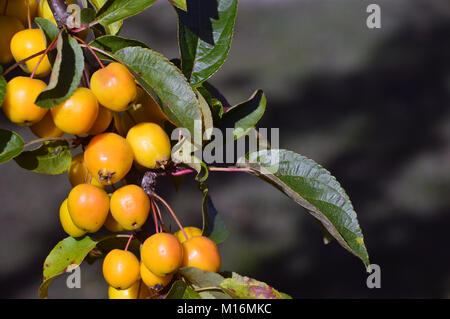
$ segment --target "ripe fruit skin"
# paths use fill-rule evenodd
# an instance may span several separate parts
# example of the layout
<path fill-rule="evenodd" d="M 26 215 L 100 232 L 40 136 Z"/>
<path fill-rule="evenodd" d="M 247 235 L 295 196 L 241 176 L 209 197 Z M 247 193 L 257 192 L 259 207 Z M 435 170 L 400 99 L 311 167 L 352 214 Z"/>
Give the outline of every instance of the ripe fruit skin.
<path fill-rule="evenodd" d="M 107 230 L 111 232 L 121 232 L 125 230 L 125 228 L 117 222 L 114 218 L 111 213 L 109 213 L 104 225 Z"/>
<path fill-rule="evenodd" d="M 117 182 L 124 178 L 131 168 L 133 161 L 133 155 L 131 147 L 124 138 L 114 133 L 104 133 L 94 137 L 89 143 L 84 154 L 84 159 L 87 167 L 90 173 L 97 178 L 104 184 L 116 183 Z"/>
<path fill-rule="evenodd" d="M 176 237 L 174 235 L 166 233 L 157 233 L 146 239 L 141 250 L 141 257 L 144 264 L 152 273 L 158 276 L 163 277 L 171 274 L 181 267 L 183 259 L 183 248 Z"/>
<path fill-rule="evenodd" d="M 93 125 L 97 117 L 99 110 L 98 102 L 91 90 L 83 87 L 79 87 L 70 98 L 60 105 L 51 108 L 51 113 L 55 124 L 58 128 L 67 133 L 77 135 L 81 135 L 87 133 Z"/>
<path fill-rule="evenodd" d="M 141 227 L 147 219 L 150 209 L 150 199 L 142 188 L 136 185 L 129 184 L 118 189 L 111 196 L 110 208 L 113 218 L 123 227 L 127 230 L 135 230 Z"/>
<path fill-rule="evenodd" d="M 38 8 L 38 16 L 46 19 L 51 21 L 52 22 L 56 25 L 57 24 L 49 5 L 47 0 L 40 0 Z"/>
<path fill-rule="evenodd" d="M 109 285 L 117 289 L 121 289 L 121 290 L 130 288 L 139 278 L 140 274 L 140 268 L 139 261 L 133 253 L 124 250 L 114 249 L 108 253 L 104 260 L 103 265 L 103 274 L 105 279 Z"/>
<path fill-rule="evenodd" d="M 101 105 L 107 108 L 117 112 L 126 110 L 131 102 L 136 98 L 137 88 L 134 78 L 127 68 L 123 65 L 117 62 L 113 62 L 107 66 L 95 72 L 91 78 L 91 88 Z"/>
<path fill-rule="evenodd" d="M 108 109 L 100 105 L 99 108 L 97 117 L 92 126 L 88 132 L 89 135 L 97 135 L 104 132 L 109 126 L 112 120 L 113 115 L 111 111 Z"/>
<path fill-rule="evenodd" d="M 107 193 L 110 198 L 110 211 L 104 225 L 106 229 L 110 231 L 111 232 L 121 232 L 125 230 L 114 218 L 111 213 L 111 198 L 112 194 L 111 193 Z"/>
<path fill-rule="evenodd" d="M 19 125 L 31 125 L 40 121 L 47 113 L 48 109 L 41 108 L 34 103 L 39 94 L 46 88 L 46 84 L 42 81 L 37 79 L 31 79 L 27 77 L 19 76 L 10 80 L 7 85 L 7 90 L 3 106 L 3 110 L 7 118 L 12 122 Z"/>
<path fill-rule="evenodd" d="M 109 197 L 106 192 L 102 189 L 89 184 L 81 184 L 74 187 L 69 194 L 68 199 L 68 207 L 71 218 L 76 226 L 87 232 L 93 233 L 99 230 L 105 222 L 109 212 Z"/>
<path fill-rule="evenodd" d="M 6 14 L 8 16 L 12 16 L 17 18 L 21 21 L 23 25 L 27 25 L 28 15 L 27 4 L 27 0 L 6 0 L 0 0 L 0 12 L 3 12 L 7 1 L 8 3 Z M 38 1 L 36 0 L 29 0 L 30 10 L 30 18 L 32 22 L 37 15 Z"/>
<path fill-rule="evenodd" d="M 140 280 L 139 280 L 133 284 L 130 288 L 121 290 L 115 288 L 111 286 L 108 287 L 108 298 L 111 299 L 144 299 L 150 296 L 149 290 L 148 289 L 146 285 Z"/>
<path fill-rule="evenodd" d="M 80 184 L 90 183 L 91 185 L 103 188 L 103 185 L 95 178 L 90 174 L 85 164 L 84 159 L 84 153 L 81 153 L 74 156 L 68 170 L 68 177 L 72 187 L 74 187 Z"/>
<path fill-rule="evenodd" d="M 213 241 L 206 237 L 201 236 L 191 238 L 183 243 L 184 254 L 182 267 L 195 267 L 206 271 L 217 272 L 220 270 L 221 260 L 216 244 Z"/>
<path fill-rule="evenodd" d="M 36 123 L 31 126 L 30 127 L 31 131 L 37 136 L 41 138 L 60 137 L 65 133 L 57 127 L 54 123 L 51 113 L 52 112 L 47 112 L 43 119 Z"/>
<path fill-rule="evenodd" d="M 20 32 L 18 31 L 24 30 L 24 26 L 20 20 L 14 17 L 8 16 L 0 16 L 0 64 L 5 64 L 9 63 L 13 60 L 13 56 L 10 49 L 10 44 L 11 40 L 15 33 Z"/>
<path fill-rule="evenodd" d="M 145 284 L 147 287 L 156 289 L 157 290 L 166 286 L 170 283 L 173 277 L 173 275 L 169 275 L 164 277 L 157 276 L 150 271 L 143 263 L 141 263 L 140 268 L 140 273 L 142 280 Z"/>
<path fill-rule="evenodd" d="M 189 238 L 195 237 L 202 236 L 202 230 L 196 227 L 184 227 L 184 230 L 186 234 L 188 237 Z M 178 231 L 173 234 L 175 235 L 180 242 L 180 243 L 184 243 L 186 240 L 186 238 L 181 230 Z"/>
<path fill-rule="evenodd" d="M 16 33 L 11 40 L 10 46 L 11 52 L 16 62 L 20 61 L 34 54 L 46 49 L 46 41 L 41 29 L 26 29 Z M 38 77 L 43 77 L 49 74 L 51 70 L 51 65 L 46 55 L 39 65 L 34 75 Z M 31 74 L 42 56 L 38 56 L 25 62 L 25 67 L 21 66 L 24 71 Z"/>
<path fill-rule="evenodd" d="M 112 195 L 111 193 L 107 193 L 110 198 L 110 210 L 107 218 L 104 224 L 104 227 L 111 232 L 121 232 L 125 230 L 114 218 L 111 213 L 111 199 Z"/>
<path fill-rule="evenodd" d="M 171 156 L 171 146 L 169 137 L 161 127 L 154 123 L 147 122 L 143 123 L 140 123 L 131 128 L 128 133 L 126 138 L 132 148 L 135 161 L 140 165 L 152 169 L 157 168 L 169 160 Z"/>
<path fill-rule="evenodd" d="M 75 238 L 83 236 L 87 233 L 86 232 L 76 226 L 73 222 L 70 216 L 67 205 L 68 200 L 66 198 L 61 205 L 60 207 L 59 214 L 61 224 L 65 232 L 69 235 Z"/>

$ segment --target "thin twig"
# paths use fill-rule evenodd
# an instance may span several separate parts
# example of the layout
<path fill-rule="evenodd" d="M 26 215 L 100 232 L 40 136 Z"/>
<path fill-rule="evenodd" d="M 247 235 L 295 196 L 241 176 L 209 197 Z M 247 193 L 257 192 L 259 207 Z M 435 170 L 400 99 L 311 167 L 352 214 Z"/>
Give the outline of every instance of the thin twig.
<path fill-rule="evenodd" d="M 71 141 L 71 139 L 59 137 L 49 137 L 47 138 L 42 138 L 31 141 L 25 144 L 24 147 L 25 148 L 29 146 L 34 144 L 43 142 L 47 141 L 56 140 L 62 140 Z"/>
<path fill-rule="evenodd" d="M 101 49 L 95 47 L 91 47 L 91 49 L 111 58 L 116 59 L 112 54 L 105 51 Z M 83 47 L 87 47 L 87 45 L 83 45 Z"/>
<path fill-rule="evenodd" d="M 27 0 L 27 14 L 28 28 L 30 29 L 32 28 L 31 19 L 30 8 L 30 4 L 29 0 Z"/>
<path fill-rule="evenodd" d="M 67 5 L 64 0 L 48 0 L 48 2 L 49 6 L 58 25 L 65 25 L 67 19 L 70 15 L 67 11 Z"/>
<path fill-rule="evenodd" d="M 155 231 L 157 233 L 159 233 L 159 228 L 157 216 L 156 209 L 154 205 L 154 200 L 152 199 L 150 199 L 151 206 L 151 210 L 153 214 L 154 219 Z"/>
<path fill-rule="evenodd" d="M 28 57 L 24 59 L 19 61 L 12 65 L 1 74 L 1 76 L 5 76 L 17 67 L 23 64 L 29 60 L 41 55 L 47 50 L 45 49 Z"/>
<path fill-rule="evenodd" d="M 47 55 L 48 52 L 53 49 L 56 43 L 56 42 L 60 35 L 62 31 L 61 29 L 58 34 L 52 41 L 50 44 L 44 51 L 35 67 L 30 76 L 31 80 L 33 78 L 39 66 L 43 60 Z"/>
<path fill-rule="evenodd" d="M 88 69 L 88 65 L 86 64 L 85 63 L 85 68 L 84 66 L 82 77 L 84 86 L 87 88 L 90 88 L 90 83 L 89 78 L 90 78 Z"/>
<path fill-rule="evenodd" d="M 153 191 L 152 195 L 162 203 L 164 204 L 166 208 L 167 208 L 177 224 L 180 229 L 187 240 L 189 239 L 183 227 L 175 214 L 170 206 L 165 200 L 155 193 Z"/>
<path fill-rule="evenodd" d="M 253 172 L 253 170 L 249 168 L 226 167 L 208 167 L 209 172 L 210 171 L 227 172 L 249 172 L 249 173 Z M 195 173 L 196 171 L 193 169 L 185 169 L 175 172 L 174 172 L 170 175 L 175 176 L 179 176 L 191 173 Z"/>
<path fill-rule="evenodd" d="M 100 59 L 94 51 L 94 48 L 93 48 L 86 43 L 85 41 L 78 37 L 74 35 L 73 34 L 73 38 L 74 38 L 83 44 L 93 55 L 101 67 L 101 68 L 105 68 L 104 64 L 102 63 Z"/>
<path fill-rule="evenodd" d="M 8 4 L 9 0 L 6 0 L 5 2 L 5 6 L 4 6 L 2 15 L 5 16 L 7 12 Z"/>
<path fill-rule="evenodd" d="M 204 288 L 199 288 L 195 289 L 196 292 L 213 291 L 219 291 L 224 292 L 222 288 L 218 287 L 202 287 Z"/>
<path fill-rule="evenodd" d="M 125 251 L 127 251 L 132 240 L 134 236 L 134 232 L 129 238 L 125 248 Z"/>
<path fill-rule="evenodd" d="M 159 231 L 162 232 L 163 230 L 164 227 L 166 231 L 167 229 L 164 224 L 162 219 L 162 215 L 159 207 L 157 203 L 155 201 L 154 204 L 156 208 L 158 218 L 160 225 L 160 227 Z"/>
<path fill-rule="evenodd" d="M 132 121 L 135 126 L 137 123 L 133 116 L 132 116 L 130 111 L 129 110 L 128 108 L 126 111 L 126 113 L 130 118 Z"/>

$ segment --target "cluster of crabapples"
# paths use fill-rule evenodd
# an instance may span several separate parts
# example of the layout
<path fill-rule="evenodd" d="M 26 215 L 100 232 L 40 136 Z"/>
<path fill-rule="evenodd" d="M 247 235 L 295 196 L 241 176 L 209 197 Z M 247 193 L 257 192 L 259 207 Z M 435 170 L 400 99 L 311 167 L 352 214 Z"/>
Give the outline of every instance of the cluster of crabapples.
<path fill-rule="evenodd" d="M 116 62 L 101 67 L 90 76 L 89 85 L 78 87 L 71 97 L 62 103 L 49 109 L 39 107 L 35 103 L 38 96 L 48 86 L 44 81 L 36 78 L 44 78 L 52 71 L 48 56 L 38 53 L 46 49 L 46 41 L 40 29 L 31 29 L 31 22 L 37 14 L 56 23 L 49 8 L 47 1 L 25 0 L 8 1 L 0 0 L 0 54 L 0 64 L 19 62 L 22 70 L 31 76 L 16 76 L 7 83 L 6 94 L 2 107 L 4 113 L 10 121 L 20 126 L 28 126 L 35 135 L 44 139 L 58 138 L 66 134 L 85 137 L 87 141 L 83 152 L 73 157 L 68 173 L 72 189 L 61 205 L 59 214 L 61 225 L 66 233 L 75 238 L 99 231 L 104 226 L 109 232 L 136 231 L 145 224 L 151 212 L 153 212 L 156 232 L 141 243 L 140 260 L 128 248 L 133 234 L 124 250 L 112 249 L 106 256 L 103 263 L 103 275 L 109 286 L 109 298 L 143 298 L 149 295 L 149 289 L 159 290 L 168 285 L 180 267 L 195 267 L 208 271 L 218 272 L 220 268 L 220 255 L 214 242 L 203 236 L 200 229 L 193 227 L 182 228 L 173 235 L 163 228 L 159 208 L 155 200 L 160 200 L 172 211 L 160 196 L 153 197 L 137 185 L 125 183 L 125 178 L 133 166 L 148 170 L 164 168 L 171 156 L 171 142 L 162 125 L 167 119 L 154 100 L 138 85 L 126 66 Z M 112 193 L 106 192 L 107 186 L 112 189 Z M 28 30 L 24 27 L 28 20 Z"/>

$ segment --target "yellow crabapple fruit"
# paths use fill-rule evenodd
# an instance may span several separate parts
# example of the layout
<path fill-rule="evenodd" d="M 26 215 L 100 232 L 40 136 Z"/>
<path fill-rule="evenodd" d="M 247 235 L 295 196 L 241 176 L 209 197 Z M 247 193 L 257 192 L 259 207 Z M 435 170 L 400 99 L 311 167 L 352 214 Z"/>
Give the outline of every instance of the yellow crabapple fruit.
<path fill-rule="evenodd" d="M 105 279 L 109 285 L 117 289 L 126 289 L 132 286 L 139 279 L 140 275 L 140 264 L 136 256 L 132 252 L 118 249 L 112 249 L 106 256 L 103 263 L 103 274 Z"/>
<path fill-rule="evenodd" d="M 109 212 L 109 197 L 103 189 L 89 184 L 79 184 L 72 189 L 68 197 L 68 210 L 73 221 L 76 226 L 87 232 L 93 233 L 98 231 L 102 227 L 105 222 Z"/>
<path fill-rule="evenodd" d="M 38 122 L 30 126 L 31 131 L 37 136 L 41 138 L 61 137 L 64 133 L 64 132 L 57 127 L 54 123 L 51 113 L 52 112 L 47 112 L 43 119 L 42 119 Z"/>
<path fill-rule="evenodd" d="M 126 66 L 116 62 L 114 62 L 103 68 L 98 70 L 92 75 L 90 83 L 91 83 L 91 89 L 96 96 L 100 104 L 113 111 L 117 112 L 126 110 L 131 102 L 133 102 L 137 94 L 137 86 L 134 78 Z"/>
<path fill-rule="evenodd" d="M 221 259 L 216 245 L 212 240 L 206 237 L 201 236 L 197 237 L 193 237 L 189 239 L 182 244 L 184 252 L 183 257 L 183 267 L 195 267 L 206 271 L 217 272 L 220 270 L 221 263 Z"/>
<path fill-rule="evenodd" d="M 18 62 L 42 51 L 46 49 L 46 40 L 41 30 L 39 29 L 25 29 L 14 34 L 10 43 L 10 50 L 16 62 Z M 40 77 L 44 77 L 50 73 L 51 69 L 51 65 L 47 56 L 44 57 L 40 63 L 41 55 L 40 55 L 26 61 L 24 67 L 21 63 L 22 70 L 27 73 L 32 73 L 39 62 L 39 64 L 35 72 L 35 76 Z"/>
<path fill-rule="evenodd" d="M 139 186 L 130 184 L 117 189 L 112 195 L 110 205 L 111 214 L 118 223 L 128 230 L 135 230 L 141 227 L 146 221 L 150 211 L 150 199 L 143 189 Z"/>
<path fill-rule="evenodd" d="M 42 81 L 38 79 L 32 79 L 28 77 L 18 76 L 9 81 L 6 88 L 6 93 L 2 108 L 7 118 L 12 122 L 18 125 L 31 125 L 36 123 L 43 119 L 48 110 L 40 107 L 35 104 L 35 102 L 40 93 L 48 86 Z"/>
<path fill-rule="evenodd" d="M 140 269 L 140 273 L 142 281 L 144 282 L 146 286 L 153 289 L 158 290 L 168 285 L 171 281 L 174 275 L 170 275 L 162 277 L 158 276 L 154 274 L 141 262 Z"/>
<path fill-rule="evenodd" d="M 131 168 L 133 163 L 133 155 L 132 150 L 128 142 L 124 138 L 117 134 L 113 133 L 103 133 L 94 137 L 87 146 L 84 155 L 84 159 L 87 167 L 90 173 L 97 178 L 104 184 L 109 184 L 117 182 L 124 178 Z"/>
<path fill-rule="evenodd" d="M 80 184 L 91 184 L 91 185 L 103 188 L 104 187 L 96 178 L 92 176 L 88 170 L 84 161 L 84 153 L 80 153 L 73 157 L 70 165 L 68 171 L 68 177 L 71 185 L 74 187 Z"/>
<path fill-rule="evenodd" d="M 91 128 L 95 122 L 99 111 L 98 101 L 92 91 L 84 87 L 80 87 L 75 91 L 71 97 L 61 104 L 51 108 L 51 113 L 55 124 L 58 128 L 67 133 L 77 135 L 82 135 L 87 133 Z"/>
<path fill-rule="evenodd" d="M 13 56 L 11 52 L 10 45 L 11 40 L 14 35 L 18 32 L 24 30 L 24 26 L 20 20 L 15 17 L 9 16 L 0 16 L 0 64 L 5 64 L 9 63 L 13 60 Z"/>
<path fill-rule="evenodd" d="M 65 232 L 69 235 L 75 238 L 80 237 L 85 235 L 86 233 L 85 231 L 77 227 L 73 222 L 70 216 L 67 205 L 67 199 L 65 199 L 60 207 L 59 214 L 61 224 Z"/>
<path fill-rule="evenodd" d="M 145 299 L 150 296 L 150 293 L 146 285 L 140 280 L 137 280 L 131 287 L 127 289 L 117 289 L 111 286 L 108 287 L 108 298 L 111 299 Z"/>
<path fill-rule="evenodd" d="M 183 228 L 188 238 L 188 239 L 193 237 L 202 236 L 202 230 L 196 227 L 185 227 Z M 186 240 L 186 238 L 184 234 L 181 230 L 176 231 L 174 234 L 180 242 L 181 243 L 185 242 Z"/>
<path fill-rule="evenodd" d="M 182 265 L 183 259 L 183 247 L 174 235 L 166 233 L 156 233 L 145 240 L 141 250 L 141 258 L 147 269 L 157 276 L 164 277 L 174 273 Z"/>
<path fill-rule="evenodd" d="M 135 124 L 128 132 L 126 138 L 133 151 L 134 159 L 141 166 L 152 169 L 162 166 L 171 158 L 171 145 L 169 137 L 163 129 L 158 124 L 147 122 Z"/>

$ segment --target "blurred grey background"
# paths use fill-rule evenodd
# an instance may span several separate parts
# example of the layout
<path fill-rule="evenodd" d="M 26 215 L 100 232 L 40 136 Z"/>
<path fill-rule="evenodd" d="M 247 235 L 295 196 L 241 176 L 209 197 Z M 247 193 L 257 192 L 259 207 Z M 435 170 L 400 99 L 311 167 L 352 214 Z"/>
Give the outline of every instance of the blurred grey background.
<path fill-rule="evenodd" d="M 231 52 L 225 65 L 211 80 L 234 105 L 246 99 L 258 88 L 264 89 L 268 98 L 268 107 L 259 127 L 280 127 L 281 145 L 313 159 L 331 171 L 346 189 L 356 208 L 372 263 L 381 265 L 381 289 L 367 289 L 366 284 L 367 275 L 361 262 L 334 242 L 326 246 L 322 242 L 320 229 L 306 212 L 272 187 L 251 176 L 243 174 L 212 173 L 208 181 L 212 197 L 230 232 L 229 239 L 220 246 L 224 269 L 238 272 L 266 282 L 296 298 L 450 298 L 450 258 L 446 233 L 450 226 L 450 3 L 446 0 L 272 0 L 241 0 Z M 58 222 L 58 207 L 71 189 L 67 176 L 43 176 L 28 172 L 11 162 L 0 166 L 0 298 L 36 298 L 44 259 L 53 246 L 65 236 Z M 170 58 L 178 57 L 175 12 L 166 1 L 160 0 L 150 9 L 126 22 L 121 35 L 141 40 Z M 101 275 L 101 263 L 82 265 L 82 289 L 67 289 L 63 274 L 50 287 L 50 298 L 105 298 L 107 286 Z M 162 187 L 161 194 L 167 198 L 185 225 L 201 226 L 201 194 L 189 177 L 178 192 L 168 185 Z M 382 9 L 382 29 L 369 30 L 366 26 L 366 8 L 369 3 L 378 3 Z M 33 139 L 27 128 L 15 129 L 29 140 Z M 13 128 L 0 114 L 1 127 Z"/>

